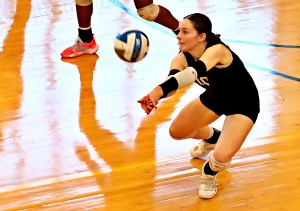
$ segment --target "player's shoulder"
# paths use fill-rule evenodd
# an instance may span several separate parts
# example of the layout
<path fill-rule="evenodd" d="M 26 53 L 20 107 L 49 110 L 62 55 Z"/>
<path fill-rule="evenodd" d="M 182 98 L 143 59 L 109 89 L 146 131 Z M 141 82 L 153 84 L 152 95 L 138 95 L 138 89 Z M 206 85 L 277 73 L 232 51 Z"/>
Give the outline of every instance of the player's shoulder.
<path fill-rule="evenodd" d="M 213 51 L 211 50 L 216 51 L 227 49 L 226 48 L 225 44 L 221 43 L 217 43 L 217 44 L 212 45 L 207 48 L 206 51 L 208 50 Z"/>
<path fill-rule="evenodd" d="M 184 59 L 185 58 L 184 53 L 180 51 L 180 52 L 173 58 L 178 60 L 179 59 Z"/>
<path fill-rule="evenodd" d="M 218 43 L 218 44 L 213 45 L 209 47 L 205 50 L 205 54 L 208 55 L 210 55 L 216 57 L 223 57 L 224 55 L 230 51 L 230 50 L 227 46 L 222 43 Z"/>
<path fill-rule="evenodd" d="M 179 52 L 179 54 L 178 54 L 173 58 L 172 63 L 173 68 L 177 67 L 175 68 L 181 70 L 182 70 L 187 67 L 187 61 L 185 56 L 183 52 Z"/>

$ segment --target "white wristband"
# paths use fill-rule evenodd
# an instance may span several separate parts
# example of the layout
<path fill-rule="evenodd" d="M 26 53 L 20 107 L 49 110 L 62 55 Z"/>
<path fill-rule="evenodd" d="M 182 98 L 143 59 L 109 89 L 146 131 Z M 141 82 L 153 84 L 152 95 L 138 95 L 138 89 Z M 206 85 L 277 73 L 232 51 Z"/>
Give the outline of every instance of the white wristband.
<path fill-rule="evenodd" d="M 187 86 L 193 83 L 197 78 L 197 71 L 192 67 L 188 67 L 178 73 L 172 76 L 175 77 L 178 82 L 178 89 L 182 88 L 183 87 Z"/>

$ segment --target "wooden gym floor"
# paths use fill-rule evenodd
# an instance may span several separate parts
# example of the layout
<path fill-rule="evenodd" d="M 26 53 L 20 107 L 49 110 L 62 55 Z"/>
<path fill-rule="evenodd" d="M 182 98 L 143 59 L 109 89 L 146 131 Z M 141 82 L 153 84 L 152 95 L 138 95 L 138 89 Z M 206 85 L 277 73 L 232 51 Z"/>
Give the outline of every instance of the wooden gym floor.
<path fill-rule="evenodd" d="M 261 100 L 261 112 L 256 124 L 241 149 L 234 157 L 231 168 L 218 174 L 218 193 L 213 199 L 203 200 L 198 197 L 199 177 L 204 159 L 191 159 L 189 149 L 198 142 L 194 140 L 175 141 L 168 135 L 168 128 L 172 120 L 185 104 L 199 95 L 204 90 L 195 85 L 180 91 L 173 97 L 161 101 L 158 109 L 147 117 L 136 101 L 165 79 L 171 59 L 178 53 L 177 39 L 169 30 L 156 24 L 143 21 L 136 15 L 133 0 L 94 0 L 94 12 L 92 21 L 93 31 L 100 48 L 97 54 L 73 59 L 61 59 L 60 52 L 66 47 L 72 45 L 77 35 L 77 21 L 73 0 L 0 0 L 0 156 L 0 210 L 53 210 L 156 211 L 233 210 L 298 211 L 300 200 L 300 52 L 299 14 L 300 1 L 288 0 L 257 1 L 251 0 L 240 1 L 194 0 L 185 1 L 175 0 L 158 0 L 154 2 L 168 8 L 180 21 L 185 15 L 195 12 L 207 13 L 213 23 L 213 31 L 222 35 L 223 40 L 242 58 L 258 87 Z M 144 60 L 133 64 L 126 63 L 117 58 L 113 49 L 114 38 L 120 30 L 128 27 L 139 28 L 147 34 L 150 40 L 150 52 Z M 221 117 L 213 126 L 221 129 L 225 117 Z"/>

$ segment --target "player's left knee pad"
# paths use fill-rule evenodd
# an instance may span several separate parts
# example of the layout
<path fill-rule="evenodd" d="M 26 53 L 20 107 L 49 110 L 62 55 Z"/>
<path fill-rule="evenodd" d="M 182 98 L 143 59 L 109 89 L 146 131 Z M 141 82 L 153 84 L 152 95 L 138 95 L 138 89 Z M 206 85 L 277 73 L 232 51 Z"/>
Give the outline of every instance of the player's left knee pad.
<path fill-rule="evenodd" d="M 149 21 L 154 21 L 157 17 L 159 13 L 159 6 L 155 4 L 151 4 L 149 5 L 144 7 L 139 9 L 140 10 L 137 10 L 138 15 L 142 18 Z"/>
<path fill-rule="evenodd" d="M 225 163 L 223 163 L 216 161 L 213 155 L 214 154 L 211 154 L 209 160 L 209 165 L 212 170 L 216 172 L 218 172 L 225 169 L 230 166 L 231 162 L 231 160 Z"/>
<path fill-rule="evenodd" d="M 93 1 L 91 0 L 75 0 L 75 3 L 80 6 L 86 6 L 90 5 Z"/>
<path fill-rule="evenodd" d="M 197 131 L 195 131 L 190 134 L 184 137 L 178 138 L 179 137 L 174 137 L 170 134 L 171 137 L 176 140 L 181 140 L 195 137 L 195 136 L 197 133 Z"/>

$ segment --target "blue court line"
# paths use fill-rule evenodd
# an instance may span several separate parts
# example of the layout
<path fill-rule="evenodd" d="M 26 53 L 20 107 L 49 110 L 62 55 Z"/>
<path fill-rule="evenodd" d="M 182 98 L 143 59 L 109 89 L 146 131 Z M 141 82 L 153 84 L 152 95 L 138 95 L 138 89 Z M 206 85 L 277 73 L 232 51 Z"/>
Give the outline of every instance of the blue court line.
<path fill-rule="evenodd" d="M 150 22 L 143 19 L 135 12 L 126 7 L 118 0 L 109 0 L 110 2 L 126 12 L 135 18 L 156 29 L 164 33 L 173 37 L 177 36 L 169 29 L 154 22 Z M 300 46 L 289 45 L 271 44 L 260 43 L 243 41 L 238 40 L 224 39 L 222 38 L 223 41 L 251 45 L 264 46 L 268 47 L 287 48 L 299 48 L 300 50 Z M 300 78 L 295 77 L 280 73 L 273 70 L 262 67 L 246 62 L 244 62 L 246 66 L 252 67 L 252 68 L 266 72 L 285 78 L 299 82 L 300 82 Z"/>
<path fill-rule="evenodd" d="M 299 82 L 300 82 L 300 78 L 295 77 L 281 73 L 274 71 L 270 69 L 264 68 L 257 65 L 246 62 L 243 61 L 243 62 L 245 65 L 250 67 L 256 69 L 266 72 L 279 76 L 285 78 Z"/>
<path fill-rule="evenodd" d="M 238 40 L 226 39 L 222 38 L 223 41 L 235 43 L 244 44 L 250 45 L 261 46 L 269 47 L 284 48 L 289 48 L 300 49 L 300 46 L 290 45 L 274 44 L 261 43 L 253 42 L 244 41 Z"/>
<path fill-rule="evenodd" d="M 112 3 L 126 12 L 135 18 L 163 32 L 171 36 L 176 37 L 175 34 L 165 27 L 161 26 L 161 25 L 154 22 L 149 22 L 139 17 L 137 13 L 124 6 L 123 4 L 118 1 L 120 0 L 108 0 Z M 250 45 L 263 46 L 268 47 L 287 48 L 293 48 L 300 49 L 300 46 L 294 45 L 276 44 L 272 44 L 253 42 L 245 41 L 222 38 L 222 40 L 228 42 L 244 44 Z"/>

